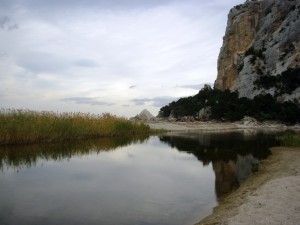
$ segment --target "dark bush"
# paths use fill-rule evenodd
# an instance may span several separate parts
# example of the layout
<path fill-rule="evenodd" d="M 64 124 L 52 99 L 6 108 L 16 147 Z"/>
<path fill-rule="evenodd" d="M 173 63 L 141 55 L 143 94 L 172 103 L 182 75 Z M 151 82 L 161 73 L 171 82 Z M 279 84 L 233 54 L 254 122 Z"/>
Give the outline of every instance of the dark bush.
<path fill-rule="evenodd" d="M 179 99 L 179 100 L 161 108 L 159 114 L 162 117 L 167 117 L 171 114 L 177 118 L 185 116 L 190 116 L 197 117 L 198 112 L 205 107 L 211 107 L 211 119 L 226 121 L 236 121 L 240 120 L 245 116 L 250 116 L 255 118 L 260 121 L 269 120 L 275 120 L 283 122 L 287 124 L 294 124 L 300 121 L 300 106 L 295 102 L 287 102 L 281 103 L 277 102 L 275 97 L 274 97 L 269 94 L 256 96 L 253 100 L 243 97 L 244 98 L 239 98 L 238 92 L 222 91 L 213 89 L 209 86 L 205 86 L 199 93 L 194 96 Z M 266 87 L 271 87 L 274 83 L 274 77 L 268 76 L 263 77 L 262 85 Z"/>
<path fill-rule="evenodd" d="M 276 76 L 272 76 L 268 75 L 261 76 L 254 82 L 254 86 L 255 84 L 257 88 L 271 89 L 269 88 L 275 87 L 278 91 L 278 95 L 286 94 L 290 94 L 300 86 L 300 68 L 295 68 L 297 69 L 289 69 L 281 74 L 281 75 Z"/>

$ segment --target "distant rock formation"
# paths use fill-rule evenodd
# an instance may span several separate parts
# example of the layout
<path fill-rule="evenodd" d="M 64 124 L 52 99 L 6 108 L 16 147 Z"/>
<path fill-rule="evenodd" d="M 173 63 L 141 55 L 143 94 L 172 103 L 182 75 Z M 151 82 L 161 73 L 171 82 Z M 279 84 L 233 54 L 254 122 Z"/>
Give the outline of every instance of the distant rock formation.
<path fill-rule="evenodd" d="M 155 118 L 147 109 L 143 109 L 145 110 L 142 110 L 139 114 L 132 118 L 130 118 L 134 120 L 147 121 L 151 121 L 155 120 Z"/>
<path fill-rule="evenodd" d="M 287 79 L 279 76 L 300 76 L 300 0 L 248 0 L 244 4 L 238 5 L 231 9 L 228 16 L 228 21 L 225 35 L 223 39 L 223 45 L 220 52 L 218 60 L 218 75 L 215 84 L 215 88 L 221 90 L 239 91 L 240 97 L 245 97 L 252 98 L 257 95 L 269 93 L 281 101 L 300 99 L 300 87 L 289 85 L 288 90 L 278 90 L 280 80 Z M 261 77 L 268 77 L 261 86 L 258 81 Z"/>

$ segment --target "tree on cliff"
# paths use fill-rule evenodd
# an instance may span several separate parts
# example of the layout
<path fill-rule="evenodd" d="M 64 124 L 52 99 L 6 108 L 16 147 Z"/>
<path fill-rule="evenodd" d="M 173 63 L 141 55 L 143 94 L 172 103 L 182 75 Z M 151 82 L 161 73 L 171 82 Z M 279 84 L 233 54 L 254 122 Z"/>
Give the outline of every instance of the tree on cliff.
<path fill-rule="evenodd" d="M 231 92 L 228 90 L 223 91 L 216 89 L 212 89 L 208 84 L 196 94 L 197 95 L 179 99 L 161 108 L 159 112 L 159 117 L 168 117 L 171 115 L 176 118 L 180 118 L 186 116 L 191 116 L 199 119 L 198 115 L 200 110 L 209 107 L 211 112 L 210 119 L 225 121 L 236 121 L 240 120 L 245 116 L 250 116 L 255 118 L 260 121 L 269 120 L 275 120 L 290 124 L 294 124 L 300 121 L 300 108 L 298 104 L 289 101 L 281 103 L 277 101 L 274 97 L 269 94 L 256 96 L 254 99 L 249 99 L 244 97 L 240 98 L 238 92 Z"/>

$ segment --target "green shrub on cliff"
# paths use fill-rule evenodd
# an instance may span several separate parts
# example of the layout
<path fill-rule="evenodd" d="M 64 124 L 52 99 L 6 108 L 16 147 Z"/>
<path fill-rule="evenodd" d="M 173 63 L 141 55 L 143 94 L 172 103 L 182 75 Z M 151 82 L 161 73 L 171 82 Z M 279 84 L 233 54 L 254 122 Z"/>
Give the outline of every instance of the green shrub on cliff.
<path fill-rule="evenodd" d="M 300 87 L 300 68 L 295 68 L 297 69 L 289 69 L 284 72 L 280 75 L 275 76 L 267 75 L 260 76 L 254 83 L 260 90 L 260 88 L 269 89 L 273 87 L 276 89 L 276 95 L 289 94 L 290 94 L 299 87 Z"/>
<path fill-rule="evenodd" d="M 180 99 L 165 106 L 160 109 L 159 116 L 163 117 L 167 117 L 171 115 L 176 118 L 179 118 L 185 116 L 192 116 L 197 118 L 200 110 L 209 107 L 211 112 L 210 119 L 226 121 L 236 121 L 240 120 L 245 116 L 253 117 L 260 121 L 269 120 L 273 120 L 280 121 L 287 124 L 294 124 L 300 121 L 300 109 L 299 105 L 293 102 L 287 102 L 279 103 L 274 97 L 269 94 L 256 96 L 254 99 L 243 98 L 239 98 L 238 92 L 222 91 L 214 89 L 207 85 L 194 96 Z"/>

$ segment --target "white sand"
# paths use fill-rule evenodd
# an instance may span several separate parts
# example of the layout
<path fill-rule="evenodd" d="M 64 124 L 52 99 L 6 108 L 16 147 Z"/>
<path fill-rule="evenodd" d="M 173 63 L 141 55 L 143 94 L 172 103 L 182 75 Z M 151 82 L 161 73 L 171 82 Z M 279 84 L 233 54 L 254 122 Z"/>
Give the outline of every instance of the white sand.
<path fill-rule="evenodd" d="M 157 122 L 152 123 L 148 123 L 149 126 L 153 129 L 164 129 L 168 131 L 211 131 L 216 130 L 216 131 L 220 130 L 224 131 L 225 130 L 234 130 L 239 128 L 234 124 L 232 123 L 223 123 L 203 122 L 172 122 L 161 122 L 155 123 Z"/>
<path fill-rule="evenodd" d="M 256 191 L 251 194 L 247 197 L 247 201 L 239 207 L 237 215 L 230 218 L 226 224 L 235 225 L 254 224 L 252 225 L 278 224 L 293 225 L 300 224 L 300 176 L 288 176 L 290 177 L 285 177 L 271 180 L 262 186 Z"/>

